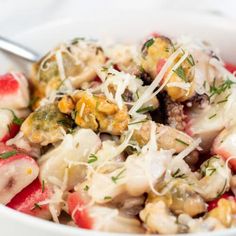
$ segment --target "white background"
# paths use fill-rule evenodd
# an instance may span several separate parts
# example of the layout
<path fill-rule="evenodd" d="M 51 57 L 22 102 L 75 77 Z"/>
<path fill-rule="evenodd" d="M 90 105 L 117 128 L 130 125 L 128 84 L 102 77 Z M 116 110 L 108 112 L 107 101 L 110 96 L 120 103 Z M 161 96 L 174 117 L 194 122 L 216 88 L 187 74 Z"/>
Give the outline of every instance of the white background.
<path fill-rule="evenodd" d="M 18 32 L 23 31 L 46 22 L 62 18 L 68 20 L 79 15 L 88 17 L 89 16 L 93 17 L 93 12 L 99 11 L 99 8 L 105 8 L 112 5 L 121 16 L 125 6 L 126 11 L 131 11 L 139 13 L 137 14 L 142 14 L 142 9 L 151 5 L 156 9 L 157 13 L 162 10 L 169 9 L 181 11 L 191 11 L 208 14 L 213 14 L 234 20 L 236 24 L 236 0 L 143 0 L 145 1 L 139 0 L 0 0 L 0 34 L 5 36 L 17 34 Z M 90 8 L 83 8 L 83 2 L 90 3 Z M 94 2 L 99 3 L 99 7 L 94 7 Z M 77 6 L 79 5 L 79 7 L 75 7 L 75 1 Z"/>

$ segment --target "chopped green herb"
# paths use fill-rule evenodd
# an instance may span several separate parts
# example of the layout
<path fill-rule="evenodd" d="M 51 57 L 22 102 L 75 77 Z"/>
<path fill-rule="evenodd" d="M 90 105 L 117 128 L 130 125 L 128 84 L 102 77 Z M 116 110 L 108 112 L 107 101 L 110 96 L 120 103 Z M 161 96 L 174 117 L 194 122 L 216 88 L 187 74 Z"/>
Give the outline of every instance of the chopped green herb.
<path fill-rule="evenodd" d="M 180 77 L 184 82 L 188 82 L 188 80 L 186 76 L 185 72 L 182 66 L 180 66 L 175 70 L 172 71 L 178 75 L 178 77 Z"/>
<path fill-rule="evenodd" d="M 37 100 L 41 99 L 40 98 L 36 96 L 32 98 L 29 103 L 29 107 L 32 107 L 37 101 Z"/>
<path fill-rule="evenodd" d="M 140 121 L 134 122 L 132 122 L 127 125 L 133 125 L 147 122 L 149 120 L 145 119 Z"/>
<path fill-rule="evenodd" d="M 229 94 L 225 97 L 226 98 L 222 100 L 217 102 L 217 104 L 219 104 L 227 102 L 229 97 L 231 94 Z"/>
<path fill-rule="evenodd" d="M 165 47 L 164 51 L 167 52 L 169 52 L 169 48 L 167 47 Z"/>
<path fill-rule="evenodd" d="M 84 191 L 88 191 L 89 190 L 89 186 L 87 184 L 84 188 Z"/>
<path fill-rule="evenodd" d="M 211 176 L 216 170 L 216 168 L 212 167 L 211 168 L 211 163 L 210 163 L 212 159 L 219 159 L 219 157 L 218 156 L 214 156 L 212 157 L 205 162 L 204 163 L 201 167 L 200 169 L 200 173 L 201 173 L 203 177 L 207 175 L 207 176 Z"/>
<path fill-rule="evenodd" d="M 217 104 L 219 104 L 224 103 L 228 101 L 228 99 L 223 99 L 225 100 L 218 101 Z"/>
<path fill-rule="evenodd" d="M 85 38 L 83 37 L 77 37 L 71 40 L 71 44 L 73 45 L 77 44 L 80 40 L 85 40 Z"/>
<path fill-rule="evenodd" d="M 215 171 L 216 173 L 216 168 L 212 167 L 213 168 L 207 168 L 206 171 L 208 172 L 208 176 L 211 176 Z"/>
<path fill-rule="evenodd" d="M 18 151 L 15 150 L 6 152 L 0 154 L 0 159 L 6 159 L 12 156 L 14 156 L 17 152 Z"/>
<path fill-rule="evenodd" d="M 89 164 L 94 162 L 98 160 L 98 157 L 94 154 L 90 154 L 89 159 L 88 157 L 88 162 Z"/>
<path fill-rule="evenodd" d="M 17 117 L 14 111 L 10 109 L 6 108 L 4 108 L 2 109 L 9 110 L 13 115 L 13 119 L 12 123 L 15 124 L 20 125 L 24 122 L 23 121 L 21 118 Z"/>
<path fill-rule="evenodd" d="M 180 143 L 184 145 L 189 146 L 189 144 L 180 139 L 176 138 L 175 140 Z"/>
<path fill-rule="evenodd" d="M 186 176 L 183 172 L 181 175 L 181 170 L 178 168 L 172 175 L 173 178 L 183 178 L 181 179 L 186 178 Z"/>
<path fill-rule="evenodd" d="M 45 181 L 43 179 L 42 184 L 42 193 L 44 193 L 45 189 Z"/>
<path fill-rule="evenodd" d="M 141 108 L 136 111 L 139 113 L 145 113 L 148 112 L 153 111 L 156 109 L 152 106 L 146 106 L 148 107 Z"/>
<path fill-rule="evenodd" d="M 147 48 L 149 48 L 152 44 L 153 46 L 154 41 L 155 42 L 153 38 L 152 38 L 148 40 L 144 43 L 144 44 L 142 48 L 142 51 Z"/>
<path fill-rule="evenodd" d="M 78 111 L 74 110 L 71 112 L 71 116 L 73 120 L 74 119 L 75 121 L 77 113 L 77 112 Z"/>
<path fill-rule="evenodd" d="M 230 89 L 233 84 L 234 84 L 236 83 L 228 79 L 223 82 L 223 83 L 218 86 L 216 86 L 216 81 L 215 77 L 213 83 L 210 87 L 210 98 L 215 95 L 217 95 L 222 94 L 220 93 L 227 91 L 225 90 Z"/>
<path fill-rule="evenodd" d="M 125 169 L 123 169 L 123 170 L 119 172 L 116 176 L 112 176 L 111 178 L 114 183 L 116 184 L 119 179 L 123 177 L 121 176 L 125 171 Z"/>
<path fill-rule="evenodd" d="M 107 72 L 108 71 L 108 67 L 104 66 L 102 66 L 101 71 L 103 72 Z"/>
<path fill-rule="evenodd" d="M 208 119 L 212 119 L 212 118 L 216 117 L 217 114 L 214 114 L 209 117 L 208 118 Z"/>
<path fill-rule="evenodd" d="M 66 79 L 62 80 L 60 84 L 58 85 L 57 90 L 59 90 L 62 86 L 63 84 L 64 86 L 64 82 L 69 78 L 64 78 Z"/>
<path fill-rule="evenodd" d="M 104 200 L 109 200 L 113 198 L 110 196 L 106 196 L 105 195 Z"/>
<path fill-rule="evenodd" d="M 193 56 L 190 54 L 188 58 L 187 56 L 187 60 L 190 65 L 193 66 L 195 65 L 195 62 Z"/>
<path fill-rule="evenodd" d="M 60 126 L 61 125 L 65 127 L 71 127 L 72 125 L 72 121 L 69 119 L 60 119 L 62 120 L 58 120 L 57 122 Z"/>
<path fill-rule="evenodd" d="M 11 125 L 7 124 L 9 125 L 7 125 L 8 131 L 9 134 L 11 130 Z"/>
<path fill-rule="evenodd" d="M 73 134 L 74 133 L 76 129 L 70 128 L 69 127 L 67 131 L 69 131 L 66 133 L 70 134 Z"/>
<path fill-rule="evenodd" d="M 42 209 L 42 207 L 37 203 L 35 203 L 33 208 L 30 210 L 32 211 L 36 209 Z"/>

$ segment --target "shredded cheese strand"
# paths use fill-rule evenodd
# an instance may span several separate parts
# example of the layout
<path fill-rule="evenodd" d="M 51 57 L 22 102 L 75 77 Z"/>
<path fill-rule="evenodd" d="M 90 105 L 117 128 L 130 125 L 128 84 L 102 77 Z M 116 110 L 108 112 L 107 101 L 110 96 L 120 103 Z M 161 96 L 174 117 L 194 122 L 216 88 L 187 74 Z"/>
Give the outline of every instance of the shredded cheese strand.
<path fill-rule="evenodd" d="M 195 140 L 191 143 L 193 144 L 191 144 L 185 149 L 174 157 L 174 158 L 178 159 L 182 159 L 184 158 L 194 150 L 198 147 L 201 142 L 201 138 L 199 138 Z"/>
<path fill-rule="evenodd" d="M 182 48 L 180 48 L 174 52 L 168 59 L 164 65 L 161 70 L 153 81 L 150 85 L 145 91 L 142 95 L 136 102 L 130 110 L 129 113 L 130 115 L 134 115 L 139 108 L 146 102 L 146 100 L 150 98 L 150 96 L 156 88 L 160 83 L 166 72 L 173 63 L 174 61 L 179 55 L 182 51 Z"/>
<path fill-rule="evenodd" d="M 64 67 L 62 55 L 60 50 L 57 50 L 55 55 L 56 57 L 56 59 L 57 63 L 60 76 L 62 82 L 63 81 L 66 79 Z"/>

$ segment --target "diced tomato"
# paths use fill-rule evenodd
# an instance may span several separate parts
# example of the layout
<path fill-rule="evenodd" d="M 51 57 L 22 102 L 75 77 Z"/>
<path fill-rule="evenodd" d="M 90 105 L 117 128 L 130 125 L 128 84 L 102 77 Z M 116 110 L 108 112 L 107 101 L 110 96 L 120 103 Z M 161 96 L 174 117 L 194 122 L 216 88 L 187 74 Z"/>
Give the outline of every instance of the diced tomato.
<path fill-rule="evenodd" d="M 20 126 L 16 124 L 12 123 L 8 128 L 9 128 L 9 132 L 0 140 L 1 142 L 5 142 L 12 138 L 14 138 L 19 131 L 20 130 Z"/>
<path fill-rule="evenodd" d="M 161 36 L 162 35 L 156 32 L 152 32 L 154 33 L 151 33 L 151 36 L 156 38 Z"/>
<path fill-rule="evenodd" d="M 227 63 L 226 62 L 225 67 L 228 71 L 232 73 L 236 71 L 236 65 L 230 64 L 231 63 Z"/>
<path fill-rule="evenodd" d="M 35 160 L 26 154 L 21 152 L 18 150 L 8 146 L 3 143 L 0 143 L 0 152 L 1 156 L 0 161 L 0 171 L 1 175 L 0 182 L 0 203 L 5 205 L 9 203 L 13 198 L 27 186 L 33 182 L 37 177 L 39 173 L 39 169 L 38 165 Z"/>
<path fill-rule="evenodd" d="M 7 205 L 9 207 L 16 210 L 30 215 L 35 216 L 46 219 L 50 219 L 51 215 L 47 204 L 40 205 L 40 201 L 41 202 L 50 198 L 51 193 L 48 188 L 40 183 L 39 179 L 36 179 L 13 198 Z"/>
<path fill-rule="evenodd" d="M 8 73 L 7 74 L 1 75 L 0 78 L 0 94 L 3 95 L 16 92 L 19 88 L 20 85 L 19 85 L 18 81 L 14 78 L 12 74 Z"/>
<path fill-rule="evenodd" d="M 94 81 L 99 82 L 101 82 L 101 80 L 97 75 L 94 80 Z"/>
<path fill-rule="evenodd" d="M 78 226 L 82 228 L 91 229 L 93 225 L 93 220 L 89 214 L 89 210 L 86 208 L 86 204 L 84 200 L 81 197 L 80 193 L 76 192 L 72 193 L 70 193 L 67 200 L 69 211 L 69 213 L 74 221 Z"/>
<path fill-rule="evenodd" d="M 162 59 L 158 60 L 156 67 L 156 69 L 157 75 L 159 73 L 166 62 L 166 59 Z"/>
<path fill-rule="evenodd" d="M 226 193 L 224 194 L 218 198 L 208 203 L 208 211 L 210 211 L 218 206 L 218 204 L 219 200 L 223 199 L 227 199 L 232 198 L 235 200 L 236 200 L 235 197 L 231 194 Z"/>

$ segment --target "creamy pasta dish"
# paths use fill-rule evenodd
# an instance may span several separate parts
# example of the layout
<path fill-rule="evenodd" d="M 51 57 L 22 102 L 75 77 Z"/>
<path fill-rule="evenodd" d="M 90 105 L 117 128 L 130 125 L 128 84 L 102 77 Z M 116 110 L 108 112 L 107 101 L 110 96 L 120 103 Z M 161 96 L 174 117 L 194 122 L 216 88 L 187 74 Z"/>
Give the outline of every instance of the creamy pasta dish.
<path fill-rule="evenodd" d="M 236 78 L 234 73 L 236 67 L 223 61 L 217 50 L 213 49 L 209 43 L 185 37 L 169 38 L 156 33 L 141 42 L 134 44 L 104 44 L 94 40 L 79 38 L 58 45 L 32 66 L 32 73 L 28 76 L 18 71 L 10 71 L 0 77 L 0 203 L 18 211 L 40 218 L 75 227 L 108 232 L 162 234 L 172 234 L 222 230 L 236 226 L 236 140 Z"/>

